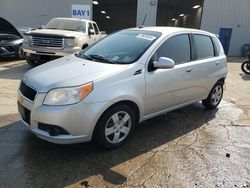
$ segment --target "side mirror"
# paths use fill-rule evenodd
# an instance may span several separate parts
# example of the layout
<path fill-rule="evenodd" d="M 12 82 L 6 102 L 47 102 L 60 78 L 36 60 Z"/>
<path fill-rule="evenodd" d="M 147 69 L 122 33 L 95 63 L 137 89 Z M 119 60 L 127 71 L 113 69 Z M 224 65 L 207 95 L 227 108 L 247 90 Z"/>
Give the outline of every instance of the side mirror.
<path fill-rule="evenodd" d="M 158 61 L 154 61 L 153 64 L 154 68 L 163 69 L 170 69 L 174 68 L 175 64 L 173 60 L 169 58 L 164 57 L 160 57 Z"/>
<path fill-rule="evenodd" d="M 46 26 L 42 25 L 37 28 L 39 29 L 44 29 L 45 27 Z"/>
<path fill-rule="evenodd" d="M 94 35 L 95 34 L 93 29 L 89 29 L 88 35 L 89 34 L 90 35 Z"/>

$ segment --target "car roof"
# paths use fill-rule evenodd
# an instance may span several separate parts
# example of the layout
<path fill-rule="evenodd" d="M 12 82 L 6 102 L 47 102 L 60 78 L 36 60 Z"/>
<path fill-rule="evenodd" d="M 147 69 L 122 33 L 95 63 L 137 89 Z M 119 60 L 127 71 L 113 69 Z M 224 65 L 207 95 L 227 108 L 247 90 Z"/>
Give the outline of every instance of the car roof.
<path fill-rule="evenodd" d="M 154 27 L 140 27 L 128 29 L 129 30 L 135 30 L 150 31 L 159 32 L 166 36 L 172 34 L 185 32 L 190 33 L 195 33 L 207 35 L 212 36 L 213 36 L 215 35 L 206 31 L 195 29 L 186 28 L 176 27 L 168 27 L 160 26 L 156 26 Z"/>

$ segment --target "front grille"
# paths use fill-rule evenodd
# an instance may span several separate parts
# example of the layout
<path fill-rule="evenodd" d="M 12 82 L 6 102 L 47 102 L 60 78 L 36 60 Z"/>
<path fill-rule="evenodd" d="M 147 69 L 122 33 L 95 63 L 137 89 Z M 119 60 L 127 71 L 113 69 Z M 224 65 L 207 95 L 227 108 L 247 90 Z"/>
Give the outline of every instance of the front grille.
<path fill-rule="evenodd" d="M 30 110 L 29 110 L 24 107 L 18 102 L 18 110 L 24 122 L 25 122 L 30 125 L 30 114 L 31 114 Z"/>
<path fill-rule="evenodd" d="M 21 82 L 20 89 L 19 87 L 21 94 L 22 92 L 22 95 L 32 101 L 34 101 L 35 97 L 37 93 L 36 91 L 25 84 L 26 83 Z"/>
<path fill-rule="evenodd" d="M 59 37 L 46 37 L 36 36 L 32 36 L 32 41 L 31 45 L 35 47 L 46 47 L 58 49 L 62 49 L 63 47 L 63 38 Z"/>

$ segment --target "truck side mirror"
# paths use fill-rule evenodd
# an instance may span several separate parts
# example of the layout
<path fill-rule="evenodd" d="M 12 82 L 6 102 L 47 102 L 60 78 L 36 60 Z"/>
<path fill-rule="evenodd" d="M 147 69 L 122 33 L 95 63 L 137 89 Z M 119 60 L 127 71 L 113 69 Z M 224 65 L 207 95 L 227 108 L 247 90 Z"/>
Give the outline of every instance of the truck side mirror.
<path fill-rule="evenodd" d="M 89 29 L 88 34 L 90 35 L 94 35 L 95 34 L 93 29 Z"/>

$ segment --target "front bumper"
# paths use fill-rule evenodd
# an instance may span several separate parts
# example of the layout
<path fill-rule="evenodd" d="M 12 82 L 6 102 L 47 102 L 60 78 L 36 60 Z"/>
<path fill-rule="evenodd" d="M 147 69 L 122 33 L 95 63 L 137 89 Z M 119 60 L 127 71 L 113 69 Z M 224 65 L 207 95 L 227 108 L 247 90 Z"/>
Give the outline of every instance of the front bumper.
<path fill-rule="evenodd" d="M 27 61 L 33 61 L 38 64 L 42 64 L 59 58 L 62 57 L 66 56 L 79 51 L 82 50 L 78 47 L 77 47 L 70 49 L 65 49 L 57 50 L 49 48 L 36 48 L 32 49 L 25 47 L 24 49 L 24 53 Z"/>
<path fill-rule="evenodd" d="M 78 103 L 73 105 L 61 106 L 47 106 L 42 104 L 46 95 L 45 93 L 38 93 L 35 98 L 33 102 L 23 96 L 19 90 L 18 95 L 18 103 L 25 109 L 29 112 L 29 121 L 23 117 L 23 113 L 21 113 L 19 108 L 19 114 L 22 121 L 35 135 L 42 139 L 52 143 L 61 144 L 70 144 L 74 143 L 87 142 L 91 140 L 94 129 L 98 119 L 105 109 L 111 103 L 106 102 L 87 104 L 82 101 Z M 51 135 L 49 131 L 43 130 L 39 128 L 40 124 L 54 125 L 59 127 L 66 131 L 69 134 L 55 135 L 56 136 Z"/>
<path fill-rule="evenodd" d="M 31 47 L 33 48 L 27 46 L 26 44 L 24 47 L 24 51 L 27 55 L 31 54 L 42 55 L 52 56 L 56 56 L 60 57 L 65 56 L 72 54 L 81 50 L 81 48 L 80 47 L 68 48 L 61 49 L 45 48 L 41 48 L 33 47 L 35 48 Z"/>
<path fill-rule="evenodd" d="M 10 57 L 16 57 L 17 55 L 17 46 L 13 45 L 3 45 L 5 46 L 0 46 L 0 57 L 7 57 L 5 58 Z"/>

